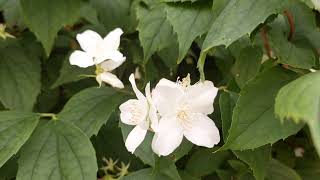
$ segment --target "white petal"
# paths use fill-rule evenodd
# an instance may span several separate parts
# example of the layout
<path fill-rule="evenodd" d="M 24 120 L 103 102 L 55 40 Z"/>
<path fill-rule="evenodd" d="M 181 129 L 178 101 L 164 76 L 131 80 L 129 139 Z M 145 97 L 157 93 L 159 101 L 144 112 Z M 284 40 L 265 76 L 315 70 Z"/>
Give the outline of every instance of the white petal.
<path fill-rule="evenodd" d="M 141 126 L 136 126 L 129 134 L 126 140 L 125 145 L 129 152 L 134 153 L 134 152 L 139 145 L 141 144 L 144 139 L 147 132 L 147 130 L 140 127 Z"/>
<path fill-rule="evenodd" d="M 184 136 L 190 141 L 194 144 L 199 145 L 197 146 L 202 146 L 210 148 L 219 143 L 220 139 L 219 131 L 215 124 L 210 118 L 203 114 L 199 113 L 193 113 L 189 122 L 188 127 L 184 129 Z"/>
<path fill-rule="evenodd" d="M 96 64 L 102 63 L 103 61 L 108 60 L 112 60 L 117 62 L 121 62 L 125 61 L 126 57 L 124 57 L 122 53 L 116 50 L 112 51 L 107 50 L 103 49 L 101 50 L 96 52 L 95 56 L 95 60 Z"/>
<path fill-rule="evenodd" d="M 120 61 L 115 61 L 111 59 L 103 62 L 100 64 L 101 68 L 105 71 L 111 71 L 120 66 L 125 60 L 125 58 L 124 58 Z"/>
<path fill-rule="evenodd" d="M 151 122 L 151 127 L 155 132 L 158 126 L 158 118 L 157 111 L 151 97 L 150 87 L 150 83 L 147 83 L 145 90 L 146 97 L 148 101 L 149 105 L 149 118 Z"/>
<path fill-rule="evenodd" d="M 92 56 L 91 57 L 88 53 L 81 51 L 77 50 L 73 52 L 70 56 L 69 61 L 71 65 L 76 65 L 80 67 L 84 68 L 94 65 L 93 59 Z"/>
<path fill-rule="evenodd" d="M 320 10 L 320 0 L 312 0 L 313 5 L 314 3 L 315 9 Z"/>
<path fill-rule="evenodd" d="M 118 28 L 114 29 L 113 31 L 109 32 L 109 34 L 103 39 L 104 47 L 109 50 L 118 50 L 120 43 L 120 37 L 123 33 L 122 29 Z"/>
<path fill-rule="evenodd" d="M 213 83 L 210 81 L 203 81 L 205 82 L 200 82 L 188 87 L 186 90 L 186 96 L 190 103 L 192 113 L 193 112 L 198 113 L 211 114 L 213 111 L 213 103 L 218 91 L 218 88 L 214 87 Z"/>
<path fill-rule="evenodd" d="M 83 50 L 93 55 L 96 53 L 97 48 L 103 41 L 102 37 L 97 33 L 91 30 L 87 30 L 77 35 L 76 38 L 80 45 Z"/>
<path fill-rule="evenodd" d="M 124 86 L 122 82 L 120 82 L 122 81 L 118 79 L 117 76 L 109 72 L 104 72 L 100 74 L 99 74 L 102 81 L 106 83 L 111 85 L 113 87 L 122 89 L 123 87 L 124 89 Z"/>
<path fill-rule="evenodd" d="M 184 93 L 182 88 L 177 84 L 173 82 L 166 79 L 161 79 L 152 92 L 152 99 L 154 103 L 156 108 L 159 112 L 161 116 L 169 116 L 174 114 L 176 110 L 178 101 L 182 97 Z"/>
<path fill-rule="evenodd" d="M 100 88 L 102 85 L 102 81 L 101 74 L 99 74 L 96 76 L 96 80 L 98 83 Z"/>
<path fill-rule="evenodd" d="M 177 121 L 175 117 L 170 118 L 166 118 L 164 117 L 160 119 L 159 124 L 152 141 L 152 148 L 154 152 L 160 156 L 166 156 L 172 153 L 181 143 L 183 139 L 183 132 L 182 128 L 178 122 Z"/>
<path fill-rule="evenodd" d="M 147 101 L 146 98 L 140 91 L 137 87 L 135 82 L 134 75 L 135 74 L 131 74 L 129 77 L 129 80 L 132 86 L 132 88 L 134 92 L 139 100 Z"/>
<path fill-rule="evenodd" d="M 165 86 L 170 87 L 174 89 L 180 89 L 182 92 L 181 86 L 175 82 L 169 80 L 164 78 L 163 78 L 158 82 L 157 86 Z"/>
<path fill-rule="evenodd" d="M 125 102 L 126 103 L 121 104 L 119 108 L 121 112 L 120 114 L 120 118 L 121 120 L 124 124 L 133 125 L 137 125 L 146 120 L 147 113 L 148 111 L 148 106 L 144 103 L 146 102 L 135 99 L 131 99 Z"/>

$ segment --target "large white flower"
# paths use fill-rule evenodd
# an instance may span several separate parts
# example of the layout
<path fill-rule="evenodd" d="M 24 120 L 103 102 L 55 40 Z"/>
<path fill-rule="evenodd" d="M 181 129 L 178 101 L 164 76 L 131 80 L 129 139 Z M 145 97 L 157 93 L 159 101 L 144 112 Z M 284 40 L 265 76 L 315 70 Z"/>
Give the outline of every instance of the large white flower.
<path fill-rule="evenodd" d="M 97 33 L 91 30 L 87 30 L 82 33 L 77 35 L 77 39 L 83 51 L 77 50 L 72 53 L 69 60 L 71 65 L 76 65 L 83 68 L 95 65 L 95 64 L 99 64 L 106 60 L 111 60 L 118 63 L 125 60 L 125 58 L 122 53 L 118 50 L 120 43 L 120 36 L 124 33 L 120 28 L 116 28 L 116 29 L 112 31 L 104 38 L 103 38 Z"/>
<path fill-rule="evenodd" d="M 181 143 L 184 136 L 193 143 L 199 146 L 204 146 L 210 148 L 219 143 L 220 139 L 219 131 L 212 120 L 207 115 L 213 113 L 213 103 L 218 91 L 211 81 L 199 82 L 191 86 L 189 76 L 181 82 L 176 83 L 165 79 L 161 79 L 152 93 L 153 102 L 161 117 L 152 142 L 152 150 L 159 155 L 166 156 L 173 152 Z"/>
<path fill-rule="evenodd" d="M 88 30 L 82 33 L 77 35 L 77 39 L 81 47 L 84 51 L 77 50 L 72 53 L 69 59 L 71 65 L 76 65 L 85 68 L 91 66 L 96 65 L 96 79 L 100 86 L 104 82 L 109 84 L 114 87 L 119 88 L 124 88 L 124 86 L 120 79 L 115 75 L 110 72 L 121 65 L 126 59 L 118 49 L 120 44 L 120 36 L 124 33 L 120 28 L 116 28 L 116 29 L 110 32 L 104 39 L 97 33 L 91 30 Z"/>
<path fill-rule="evenodd" d="M 156 128 L 158 119 L 156 110 L 152 102 L 150 91 L 150 83 L 147 84 L 145 91 L 146 96 L 143 95 L 138 89 L 135 82 L 134 75 L 130 74 L 129 80 L 136 95 L 138 99 L 131 99 L 120 105 L 120 112 L 121 110 L 120 117 L 122 122 L 126 124 L 135 126 L 128 136 L 126 140 L 125 145 L 128 150 L 133 153 L 138 146 L 142 143 L 148 130 L 150 125 Z"/>

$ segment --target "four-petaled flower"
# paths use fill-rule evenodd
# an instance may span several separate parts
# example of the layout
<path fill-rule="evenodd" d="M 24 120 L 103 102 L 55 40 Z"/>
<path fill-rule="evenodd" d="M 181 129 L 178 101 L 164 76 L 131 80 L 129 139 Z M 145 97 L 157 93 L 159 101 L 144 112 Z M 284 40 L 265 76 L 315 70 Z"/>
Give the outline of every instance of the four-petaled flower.
<path fill-rule="evenodd" d="M 128 136 L 126 140 L 125 145 L 128 150 L 133 153 L 138 146 L 142 143 L 148 130 L 151 124 L 151 128 L 156 127 L 157 121 L 157 114 L 154 106 L 152 102 L 150 90 L 150 83 L 146 84 L 145 92 L 146 96 L 143 95 L 138 89 L 135 82 L 134 75 L 130 74 L 129 80 L 136 95 L 138 99 L 131 99 L 120 105 L 120 119 L 124 124 L 133 125 L 135 126 Z"/>
<path fill-rule="evenodd" d="M 96 78 L 97 82 L 101 85 L 102 81 L 107 83 L 114 87 L 120 88 L 124 87 L 123 83 L 113 74 L 110 72 L 122 64 L 126 59 L 123 55 L 118 49 L 120 44 L 120 36 L 124 33 L 120 28 L 116 28 L 116 29 L 112 31 L 104 38 L 103 38 L 97 33 L 91 30 L 87 30 L 80 34 L 78 34 L 76 38 L 80 45 L 83 51 L 77 50 L 72 53 L 69 59 L 71 65 L 76 65 L 80 67 L 85 68 L 91 66 L 96 65 L 97 68 L 96 73 L 97 74 Z"/>
<path fill-rule="evenodd" d="M 184 137 L 185 137 L 194 144 L 210 148 L 219 143 L 220 139 L 219 131 L 212 120 L 207 115 L 213 113 L 213 103 L 218 91 L 211 81 L 199 82 L 193 85 L 190 85 L 190 80 L 189 75 L 180 82 L 176 83 L 165 79 L 161 79 L 154 89 L 152 93 L 153 102 L 161 117 L 152 142 L 152 150 L 159 155 L 166 156 L 173 152 L 181 143 Z"/>

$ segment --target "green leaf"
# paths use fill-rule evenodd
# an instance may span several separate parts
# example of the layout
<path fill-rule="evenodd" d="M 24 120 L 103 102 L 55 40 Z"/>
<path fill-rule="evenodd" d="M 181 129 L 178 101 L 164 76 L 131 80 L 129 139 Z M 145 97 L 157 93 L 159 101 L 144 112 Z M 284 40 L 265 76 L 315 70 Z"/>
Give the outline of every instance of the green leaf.
<path fill-rule="evenodd" d="M 135 21 L 133 14 L 134 14 L 131 8 L 132 4 L 133 4 L 133 0 L 127 0 L 123 1 L 115 0 L 117 1 L 109 0 L 90 0 L 90 2 L 95 9 L 97 10 L 99 19 L 106 29 L 106 31 L 110 31 L 118 27 L 122 28 L 126 32 L 130 32 L 135 30 Z"/>
<path fill-rule="evenodd" d="M 141 159 L 144 163 L 149 165 L 153 167 L 157 166 L 157 162 L 159 158 L 153 151 L 151 146 L 153 137 L 153 132 L 152 134 L 149 130 L 146 135 L 144 140 L 135 151 L 134 154 Z M 193 145 L 191 143 L 184 139 L 180 145 L 172 154 L 168 155 L 168 156 L 171 160 L 176 161 L 178 160 L 188 153 L 191 149 Z M 135 126 L 130 126 L 125 124 L 119 121 L 119 125 L 121 129 L 123 137 L 123 139 L 124 143 L 126 139 L 129 134 L 134 127 Z"/>
<path fill-rule="evenodd" d="M 197 177 L 205 176 L 210 174 L 212 173 L 219 168 L 222 164 L 230 155 L 229 151 L 215 152 L 215 154 L 213 149 L 200 149 L 194 153 L 188 161 L 186 165 L 186 171 L 191 174 Z"/>
<path fill-rule="evenodd" d="M 195 177 L 189 174 L 188 172 L 184 171 L 179 171 L 179 174 L 182 180 L 200 180 L 200 178 Z"/>
<path fill-rule="evenodd" d="M 161 58 L 163 62 L 164 62 L 166 66 L 170 68 L 170 70 L 172 70 L 176 69 L 178 65 L 177 60 L 179 56 L 179 45 L 177 41 L 171 41 L 171 44 L 169 45 L 165 48 L 161 50 L 157 53 Z M 175 39 L 177 39 L 176 36 Z"/>
<path fill-rule="evenodd" d="M 319 115 L 319 104 L 320 90 L 319 92 L 320 86 L 320 72 L 316 72 L 314 73 L 310 73 L 299 78 L 280 89 L 280 90 L 276 98 L 275 107 L 275 113 L 282 119 L 291 119 L 297 122 L 300 121 L 310 122 L 314 121 L 318 121 Z"/>
<path fill-rule="evenodd" d="M 94 67 L 82 68 L 79 67 L 74 65 L 70 65 L 69 58 L 69 56 L 65 58 L 61 68 L 59 76 L 52 86 L 51 88 L 55 88 L 63 84 L 78 81 L 87 77 L 82 76 L 84 75 L 94 75 L 95 71 Z"/>
<path fill-rule="evenodd" d="M 151 147 L 152 137 L 153 139 L 153 134 L 149 131 L 148 131 L 143 141 L 135 151 L 134 154 L 141 159 L 144 163 L 149 165 L 153 167 L 156 165 L 157 156 L 153 151 Z M 121 128 L 122 133 L 124 142 L 131 131 L 134 127 L 135 126 L 130 126 L 119 122 L 119 125 Z"/>
<path fill-rule="evenodd" d="M 300 0 L 300 1 L 305 3 L 309 8 L 315 8 L 315 6 L 312 1 L 316 2 L 316 0 L 315 1 L 313 0 Z"/>
<path fill-rule="evenodd" d="M 250 34 L 259 24 L 264 22 L 271 14 L 282 12 L 287 2 L 286 0 L 281 1 L 275 0 L 267 0 L 269 1 L 261 0 L 230 0 L 217 18 L 212 25 L 205 40 L 203 45 L 202 50 L 207 51 L 211 48 L 220 45 L 224 45 L 229 46 L 233 42 L 241 37 L 246 34 Z"/>
<path fill-rule="evenodd" d="M 302 179 L 313 180 L 318 180 L 320 176 L 320 163 L 319 159 L 304 159 L 306 158 L 299 160 L 296 167 L 295 168 L 298 173 L 302 178 Z"/>
<path fill-rule="evenodd" d="M 272 24 L 272 29 L 268 32 L 270 41 L 271 48 L 273 49 L 276 56 L 278 56 L 278 60 L 280 63 L 287 64 L 293 67 L 297 68 L 308 69 L 312 68 L 315 64 L 315 57 L 312 49 L 309 47 L 301 43 L 297 42 L 291 42 L 287 40 L 287 36 L 285 32 L 287 28 L 288 29 L 283 16 L 279 16 Z"/>
<path fill-rule="evenodd" d="M 20 0 L 21 7 L 23 16 L 27 25 L 40 41 L 43 45 L 46 52 L 47 56 L 49 56 L 58 32 L 64 25 L 70 24 L 76 21 L 79 16 L 80 12 L 80 0 L 55 0 L 53 4 L 51 0 Z"/>
<path fill-rule="evenodd" d="M 314 73 L 310 73 L 301 77 L 285 86 L 280 90 L 276 98 L 275 107 L 275 113 L 282 119 L 291 119 L 296 122 L 301 121 L 307 122 L 309 126 L 314 143 L 317 150 L 318 154 L 320 154 L 320 144 L 319 140 L 320 134 L 319 114 L 320 102 L 320 72 L 316 72 Z"/>
<path fill-rule="evenodd" d="M 144 62 L 148 61 L 152 54 L 163 49 L 171 44 L 171 40 L 173 35 L 173 31 L 171 26 L 166 17 L 166 13 L 162 5 L 158 5 L 150 9 L 147 9 L 141 6 L 138 7 L 137 14 L 139 21 L 138 27 L 137 28 L 139 32 L 139 37 L 144 53 Z"/>
<path fill-rule="evenodd" d="M 160 158 L 157 162 L 157 166 L 154 169 L 150 168 L 144 169 L 131 173 L 123 178 L 123 180 L 140 180 L 144 179 L 149 180 L 181 180 L 176 167 L 170 160 L 164 158 Z"/>
<path fill-rule="evenodd" d="M 110 87 L 103 87 L 99 88 L 97 87 L 93 87 L 84 90 L 73 96 L 67 103 L 64 107 L 62 111 L 58 115 L 58 119 L 65 121 L 71 122 L 77 126 L 90 137 L 93 135 L 97 134 L 102 125 L 107 122 L 110 116 L 118 107 L 128 95 L 122 92 Z"/>
<path fill-rule="evenodd" d="M 219 103 L 221 116 L 222 124 L 222 132 L 224 141 L 226 141 L 228 136 L 228 132 L 231 125 L 232 120 L 233 110 L 236 104 L 236 102 L 238 98 L 238 94 L 230 92 L 222 92 L 219 99 Z"/>
<path fill-rule="evenodd" d="M 123 180 L 144 180 L 142 179 L 151 180 L 174 180 L 176 179 L 172 179 L 166 175 L 158 172 L 154 172 L 151 167 L 147 169 L 144 169 L 131 173 L 123 178 Z"/>
<path fill-rule="evenodd" d="M 77 127 L 69 123 L 61 121 L 51 121 L 38 127 L 30 139 L 22 149 L 19 161 L 19 167 L 17 176 L 17 180 L 42 180 L 46 179 L 63 180 L 76 180 L 80 179 L 85 180 L 96 180 L 96 175 L 98 168 L 96 162 L 96 158 L 94 149 L 88 137 Z"/>
<path fill-rule="evenodd" d="M 264 180 L 268 167 L 268 165 L 271 159 L 271 146 L 267 145 L 253 150 L 239 151 L 233 151 L 236 156 L 241 160 L 247 163 L 252 170 L 254 175 L 257 180 Z"/>
<path fill-rule="evenodd" d="M 290 3 L 288 8 L 288 12 L 293 16 L 295 29 L 294 31 L 293 38 L 295 40 L 300 40 L 304 38 L 308 39 L 308 40 L 316 49 L 320 48 L 320 32 L 317 26 L 315 14 L 308 6 L 301 2 L 300 3 L 301 0 L 299 1 L 293 1 L 293 3 Z"/>
<path fill-rule="evenodd" d="M 269 164 L 269 167 L 268 172 L 266 178 L 268 180 L 301 180 L 301 177 L 292 169 L 283 164 L 277 160 L 276 159 L 272 159 Z"/>
<path fill-rule="evenodd" d="M 31 55 L 30 52 L 18 45 L 18 41 L 13 41 L 12 43 L 4 44 L 6 45 L 1 44 L 0 51 L 0 99 L 4 105 L 6 107 L 13 110 L 31 111 L 33 108 L 35 102 L 40 91 L 40 60 L 36 57 Z"/>
<path fill-rule="evenodd" d="M 171 156 L 169 156 L 173 161 L 177 161 L 184 156 L 189 153 L 190 150 L 192 149 L 193 145 L 191 142 L 186 139 L 183 139 L 183 140 L 179 147 L 175 150 Z"/>
<path fill-rule="evenodd" d="M 251 171 L 250 171 L 245 163 L 239 160 L 228 160 L 229 165 L 236 171 L 234 171 L 235 173 L 231 176 L 234 177 L 237 179 L 242 180 L 253 180 L 255 179 L 251 173 Z"/>
<path fill-rule="evenodd" d="M 235 79 L 238 85 L 242 88 L 248 81 L 252 79 L 258 74 L 261 64 L 263 53 L 262 49 L 260 47 L 256 46 L 250 46 L 246 47 L 240 51 L 232 70 L 235 77 Z"/>
<path fill-rule="evenodd" d="M 270 143 L 271 144 L 276 142 L 298 132 L 302 128 L 303 124 L 297 124 L 293 122 L 287 122 L 281 123 L 280 120 L 276 119 L 274 113 L 274 108 L 275 96 L 280 88 L 292 80 L 296 78 L 296 74 L 286 70 L 284 70 L 279 67 L 275 67 L 265 71 L 260 74 L 254 79 L 249 82 L 242 90 L 233 113 L 232 121 L 227 140 L 223 147 L 220 149 L 227 149 L 238 150 L 253 149 Z"/>
<path fill-rule="evenodd" d="M 174 32 L 176 32 L 178 37 L 179 47 L 179 54 L 178 63 L 180 63 L 183 59 L 187 53 L 194 39 L 208 31 L 209 26 L 212 21 L 212 11 L 208 3 L 185 3 L 183 4 L 167 4 L 165 8 L 167 12 L 167 17 L 173 27 Z"/>
<path fill-rule="evenodd" d="M 23 20 L 20 9 L 20 5 L 19 0 L 8 0 L 2 5 L 4 6 L 0 7 L 3 11 L 3 13 L 5 21 L 6 26 L 13 27 L 16 25 L 20 27 L 24 27 Z"/>
<path fill-rule="evenodd" d="M 100 24 L 98 18 L 98 14 L 95 8 L 88 2 L 82 2 L 80 12 L 80 16 L 89 22 L 94 25 L 98 25 Z"/>
<path fill-rule="evenodd" d="M 181 180 L 180 176 L 175 165 L 174 161 L 173 161 L 167 157 L 161 157 L 157 159 L 156 166 L 154 167 L 154 171 L 156 171 L 166 175 L 171 179 L 176 180 Z"/>
<path fill-rule="evenodd" d="M 230 180 L 230 179 L 234 178 L 234 173 L 230 170 L 218 169 L 216 172 L 218 177 L 219 177 L 220 180 Z"/>
<path fill-rule="evenodd" d="M 115 160 L 118 159 L 122 162 L 127 163 L 131 162 L 130 163 L 130 170 L 136 169 L 140 169 L 144 167 L 144 165 L 139 159 L 129 152 L 127 150 L 123 141 L 121 129 L 118 127 L 119 123 L 119 114 L 120 113 L 116 112 L 111 115 L 111 116 L 106 124 L 102 126 L 99 132 L 96 136 L 92 136 L 91 138 L 91 142 L 92 142 L 96 152 L 98 161 L 101 165 L 98 166 L 106 165 L 102 162 L 103 157 L 108 158 L 106 159 L 111 158 Z"/>
<path fill-rule="evenodd" d="M 0 150 L 0 167 L 13 155 L 18 152 L 20 148 L 28 139 L 37 125 L 40 117 L 39 115 L 31 113 L 23 113 L 8 111 L 3 111 L 1 112 L 0 113 L 0 128 L 1 126 L 0 135 L 0 143 L 1 141 Z"/>
<path fill-rule="evenodd" d="M 164 2 L 195 2 L 200 0 L 161 0 Z"/>
<path fill-rule="evenodd" d="M 18 168 L 18 156 L 16 155 L 12 156 L 0 169 L 0 180 L 7 180 L 14 179 L 16 176 Z"/>

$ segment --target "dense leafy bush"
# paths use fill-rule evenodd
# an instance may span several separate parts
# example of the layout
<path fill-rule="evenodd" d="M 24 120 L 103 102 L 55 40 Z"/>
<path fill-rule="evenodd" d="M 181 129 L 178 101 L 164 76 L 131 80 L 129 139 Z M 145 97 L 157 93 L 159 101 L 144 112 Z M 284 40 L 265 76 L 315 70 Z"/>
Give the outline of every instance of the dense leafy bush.
<path fill-rule="evenodd" d="M 278 180 L 320 179 L 320 72 L 319 55 L 320 46 L 319 15 L 320 4 L 318 0 L 54 0 L 0 0 L 1 18 L 0 39 L 0 179 L 37 180 L 110 180 L 114 179 L 135 180 L 176 180 L 219 179 L 226 180 L 237 179 Z"/>

